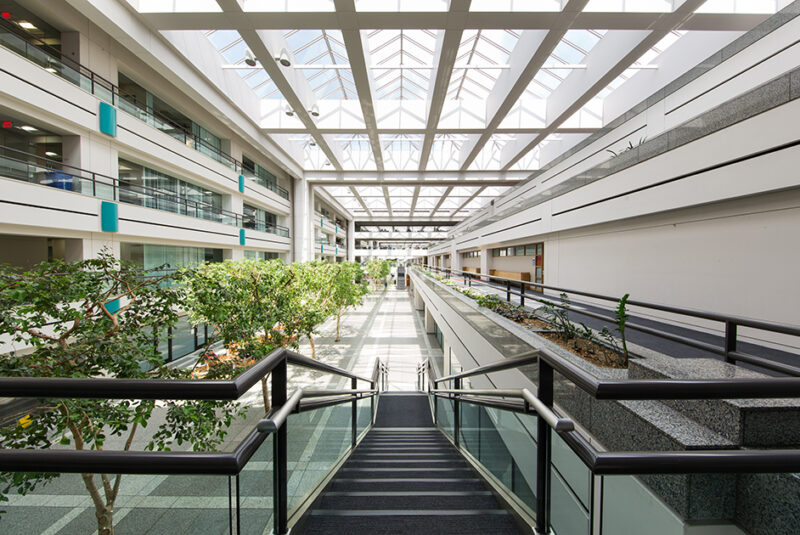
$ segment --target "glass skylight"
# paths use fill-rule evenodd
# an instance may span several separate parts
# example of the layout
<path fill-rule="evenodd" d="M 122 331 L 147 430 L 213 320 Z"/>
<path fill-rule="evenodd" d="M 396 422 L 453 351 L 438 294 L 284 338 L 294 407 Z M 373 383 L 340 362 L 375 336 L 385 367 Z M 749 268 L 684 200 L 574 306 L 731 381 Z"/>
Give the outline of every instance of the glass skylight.
<path fill-rule="evenodd" d="M 357 99 L 357 91 L 349 66 L 346 50 L 340 30 L 289 30 L 283 34 L 297 62 L 293 68 L 302 70 L 305 77 L 318 99 Z"/>
<path fill-rule="evenodd" d="M 374 85 L 374 95 L 376 99 L 417 100 L 424 100 L 429 90 L 438 30 L 375 30 L 367 32 L 367 46 L 370 56 L 370 71 Z"/>
<path fill-rule="evenodd" d="M 507 63 L 511 52 L 519 39 L 520 31 L 516 30 L 465 30 L 462 36 L 448 90 L 448 98 L 455 99 L 485 99 L 489 94 L 502 70 L 508 68 Z"/>

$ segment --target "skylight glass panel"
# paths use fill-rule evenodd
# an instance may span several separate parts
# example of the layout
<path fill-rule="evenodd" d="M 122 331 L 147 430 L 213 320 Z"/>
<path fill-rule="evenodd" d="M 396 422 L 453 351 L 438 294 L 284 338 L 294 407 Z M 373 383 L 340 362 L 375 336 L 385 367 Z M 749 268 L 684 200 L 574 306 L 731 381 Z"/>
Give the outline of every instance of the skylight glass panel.
<path fill-rule="evenodd" d="M 777 12 L 780 7 L 780 0 L 707 0 L 701 7 L 696 10 L 696 13 L 715 13 L 772 14 Z"/>
<path fill-rule="evenodd" d="M 517 30 L 465 30 L 462 36 L 448 90 L 448 98 L 455 99 L 485 99 L 489 94 L 501 72 L 508 67 L 507 63 L 511 53 L 519 38 L 521 32 Z"/>
<path fill-rule="evenodd" d="M 370 73 L 373 80 L 374 93 L 376 99 L 415 100 L 424 100 L 429 90 L 438 30 L 404 30 L 376 30 L 367 32 L 367 46 L 370 57 Z"/>
<path fill-rule="evenodd" d="M 344 169 L 361 170 L 371 170 L 376 169 L 376 166 L 368 134 L 355 134 L 348 136 L 343 135 L 335 137 L 335 141 L 339 142 L 342 156 L 342 165 Z"/>
<path fill-rule="evenodd" d="M 243 0 L 243 11 L 262 12 L 331 12 L 335 11 L 334 0 L 304 0 L 300 1 L 296 0 Z"/>
<path fill-rule="evenodd" d="M 295 62 L 294 68 L 302 70 L 304 76 L 318 99 L 336 99 L 340 100 L 357 99 L 357 93 L 350 69 L 342 35 L 340 30 L 319 30 L 302 29 L 298 30 L 289 30 L 283 33 L 287 43 L 291 49 Z"/>
<path fill-rule="evenodd" d="M 541 98 L 547 98 L 563 81 L 575 69 L 585 68 L 583 63 L 587 55 L 606 33 L 602 30 L 568 30 L 564 36 L 544 63 L 543 68 L 539 70 L 528 86 L 522 98 L 526 95 Z"/>
<path fill-rule="evenodd" d="M 250 88 L 261 98 L 283 98 L 277 88 L 263 68 L 253 68 L 245 64 L 246 55 L 249 49 L 239 33 L 234 30 L 211 30 L 204 33 L 215 48 L 223 57 L 224 63 L 228 65 L 241 65 L 242 69 L 235 69 L 238 75 L 243 78 Z"/>
<path fill-rule="evenodd" d="M 500 12 L 504 11 L 519 12 L 556 12 L 561 11 L 561 0 L 472 0 L 470 7 L 470 11 L 480 12 L 481 11 Z"/>
<path fill-rule="evenodd" d="M 449 0 L 355 0 L 356 11 L 377 12 L 443 12 L 448 10 L 449 6 Z"/>
<path fill-rule="evenodd" d="M 505 145 L 517 137 L 513 134 L 493 134 L 478 154 L 475 159 L 469 167 L 470 170 L 499 170 L 501 167 L 501 157 L 502 151 Z"/>
<path fill-rule="evenodd" d="M 432 144 L 430 157 L 427 165 L 429 170 L 454 170 L 460 168 L 460 153 L 463 142 L 467 139 L 464 135 L 442 134 L 436 134 Z"/>
<path fill-rule="evenodd" d="M 424 135 L 418 134 L 381 134 L 379 137 L 383 155 L 384 165 L 386 169 L 395 170 L 414 170 L 418 165 Z"/>
<path fill-rule="evenodd" d="M 673 0 L 590 0 L 584 9 L 587 12 L 671 12 L 672 8 Z"/>

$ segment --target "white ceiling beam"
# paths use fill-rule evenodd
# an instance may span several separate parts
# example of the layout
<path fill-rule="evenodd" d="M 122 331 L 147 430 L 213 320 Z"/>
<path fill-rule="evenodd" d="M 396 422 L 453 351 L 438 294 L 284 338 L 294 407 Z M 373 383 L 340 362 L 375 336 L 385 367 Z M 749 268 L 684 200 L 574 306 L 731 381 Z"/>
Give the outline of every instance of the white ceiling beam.
<path fill-rule="evenodd" d="M 589 69 L 574 71 L 557 87 L 548 100 L 547 115 L 548 127 L 541 133 L 528 140 L 518 140 L 514 145 L 515 154 L 509 157 L 509 152 L 504 155 L 507 159 L 502 162 L 502 168 L 506 171 L 543 140 L 559 125 L 568 119 L 667 34 L 693 14 L 695 10 L 707 0 L 687 0 L 672 13 L 662 14 L 662 20 L 658 25 L 659 29 L 651 32 L 641 31 L 622 32 L 610 31 L 597 43 L 586 58 Z"/>
<path fill-rule="evenodd" d="M 354 186 L 350 186 L 350 190 L 351 192 L 361 205 L 364 210 L 365 210 L 369 217 L 372 217 L 372 213 L 361 196 L 358 192 L 356 188 Z"/>
<path fill-rule="evenodd" d="M 455 186 L 448 186 L 444 193 L 442 195 L 438 202 L 432 210 L 431 212 L 431 216 L 435 216 L 436 212 L 440 209 L 441 206 L 448 197 L 452 191 Z"/>
<path fill-rule="evenodd" d="M 416 208 L 416 206 L 419 196 L 420 190 L 420 186 L 415 186 L 410 209 L 410 213 L 413 214 Z"/>
<path fill-rule="evenodd" d="M 309 111 L 316 105 L 316 99 L 313 91 L 302 73 L 283 66 L 274 59 L 285 49 L 291 54 L 290 47 L 279 30 L 273 30 L 239 29 L 239 34 L 276 86 L 294 112 L 295 116 L 303 123 L 310 135 L 314 137 L 320 149 L 324 152 L 331 164 L 337 169 L 342 169 L 339 156 L 324 137 L 318 133 L 313 119 Z M 239 15 L 244 13 L 238 0 L 216 0 L 224 14 Z"/>
<path fill-rule="evenodd" d="M 463 203 L 452 213 L 456 214 L 463 209 L 471 202 L 481 194 L 488 186 L 482 186 Z"/>
<path fill-rule="evenodd" d="M 365 38 L 353 22 L 355 18 L 355 5 L 354 0 L 334 0 L 335 7 L 340 24 L 343 38 L 365 124 L 377 170 L 382 172 L 384 165 L 381 147 L 377 130 L 377 121 L 373 102 L 374 86 L 369 69 L 368 53 L 364 45 Z"/>
<path fill-rule="evenodd" d="M 531 81 L 547 60 L 589 0 L 568 0 L 561 13 L 561 17 L 550 31 L 534 30 L 527 30 L 522 33 L 508 60 L 512 67 L 509 71 L 503 71 L 497 79 L 487 99 L 486 106 L 486 128 L 485 132 L 462 145 L 459 157 L 460 168 L 463 170 L 469 167 L 489 140 L 496 129 L 522 95 Z"/>
<path fill-rule="evenodd" d="M 218 13 L 172 12 L 143 12 L 138 15 L 152 28 L 158 30 L 263 29 L 341 29 L 334 14 L 329 12 L 260 12 Z M 460 26 L 464 29 L 482 29 L 549 30 L 559 25 L 561 12 L 509 12 L 468 12 Z M 447 28 L 449 13 L 445 12 L 356 12 L 354 18 L 359 29 L 416 29 Z M 586 12 L 577 16 L 571 24 L 571 29 L 618 29 L 622 30 L 657 29 L 661 13 L 615 12 Z M 768 18 L 770 14 L 714 13 L 701 13 L 683 22 L 675 29 L 701 31 L 748 31 Z M 162 6 L 167 7 L 173 3 L 163 1 Z"/>
<path fill-rule="evenodd" d="M 321 134 L 333 134 L 340 138 L 349 138 L 357 134 L 366 135 L 370 133 L 364 128 L 348 128 L 344 126 L 340 128 L 318 128 L 317 131 Z M 483 132 L 484 128 L 438 128 L 433 131 L 434 134 L 449 135 L 460 135 L 479 134 Z M 498 134 L 512 134 L 539 133 L 544 131 L 545 127 L 504 127 L 494 130 Z M 262 127 L 262 132 L 270 134 L 297 134 L 298 136 L 307 134 L 306 128 L 290 127 L 283 128 L 275 127 Z M 426 134 L 428 130 L 417 128 L 400 128 L 378 129 L 377 134 Z M 593 133 L 597 128 L 575 126 L 565 127 L 561 126 L 555 132 L 568 134 L 581 133 Z"/>
<path fill-rule="evenodd" d="M 426 114 L 427 118 L 422 147 L 420 154 L 419 168 L 421 171 L 426 169 L 435 135 L 435 131 L 438 125 L 441 115 L 463 33 L 463 28 L 448 26 L 438 34 L 434 56 L 434 70 L 431 74 L 430 82 L 431 86 L 428 92 L 429 97 L 426 102 Z M 450 24 L 461 22 L 469 11 L 471 0 L 450 0 L 449 13 L 453 14 Z"/>

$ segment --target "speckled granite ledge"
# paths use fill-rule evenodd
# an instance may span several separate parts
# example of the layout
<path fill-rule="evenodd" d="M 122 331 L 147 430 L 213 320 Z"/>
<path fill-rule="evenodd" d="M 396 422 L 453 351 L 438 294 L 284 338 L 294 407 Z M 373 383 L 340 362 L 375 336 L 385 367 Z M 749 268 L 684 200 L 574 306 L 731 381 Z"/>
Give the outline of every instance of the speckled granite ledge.
<path fill-rule="evenodd" d="M 684 400 L 664 401 L 663 403 L 722 435 L 739 446 L 748 447 L 800 447 L 800 399 L 734 399 L 729 400 Z M 767 376 L 760 373 L 720 361 L 709 359 L 674 359 L 658 354 L 650 354 L 648 358 L 632 361 L 629 370 L 629 379 L 709 379 L 762 378 Z"/>

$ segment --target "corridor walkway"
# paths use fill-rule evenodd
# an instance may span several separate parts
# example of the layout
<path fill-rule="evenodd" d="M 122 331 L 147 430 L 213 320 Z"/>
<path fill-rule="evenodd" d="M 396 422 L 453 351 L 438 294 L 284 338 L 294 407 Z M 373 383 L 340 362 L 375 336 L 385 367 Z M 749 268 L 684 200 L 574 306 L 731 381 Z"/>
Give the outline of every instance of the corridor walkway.
<path fill-rule="evenodd" d="M 369 376 L 372 372 L 375 357 L 381 358 L 389 367 L 389 390 L 398 391 L 416 389 L 416 365 L 427 357 L 441 356 L 441 349 L 437 346 L 433 337 L 425 334 L 421 315 L 415 311 L 407 290 L 398 290 L 393 285 L 386 290 L 380 289 L 366 297 L 362 306 L 349 311 L 342 319 L 340 343 L 335 341 L 337 319 L 333 318 L 320 327 L 314 337 L 318 360 L 345 369 L 362 376 Z M 349 388 L 345 379 L 332 378 L 328 375 L 296 368 L 292 373 L 296 384 L 304 385 L 306 381 L 329 380 L 327 388 Z M 311 348 L 307 340 L 302 341 L 299 352 L 311 356 Z M 316 382 L 316 388 L 322 388 L 321 382 Z"/>

